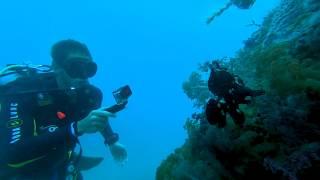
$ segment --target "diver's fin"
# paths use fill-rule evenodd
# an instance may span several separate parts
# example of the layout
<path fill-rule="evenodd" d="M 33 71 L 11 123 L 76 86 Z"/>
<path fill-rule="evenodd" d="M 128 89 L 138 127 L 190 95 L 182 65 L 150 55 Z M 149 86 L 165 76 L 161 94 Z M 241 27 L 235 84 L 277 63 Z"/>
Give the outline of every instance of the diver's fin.
<path fill-rule="evenodd" d="M 87 170 L 88 170 L 99 165 L 104 159 L 103 157 L 95 157 L 81 156 L 80 161 L 79 159 L 78 165 L 77 165 L 80 171 Z"/>

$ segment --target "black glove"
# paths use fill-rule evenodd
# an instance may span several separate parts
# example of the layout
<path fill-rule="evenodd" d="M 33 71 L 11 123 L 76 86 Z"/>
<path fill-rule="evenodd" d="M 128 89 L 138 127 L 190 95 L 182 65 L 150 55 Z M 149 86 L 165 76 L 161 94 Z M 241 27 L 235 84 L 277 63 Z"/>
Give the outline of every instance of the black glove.
<path fill-rule="evenodd" d="M 226 124 L 226 115 L 224 111 L 225 104 L 223 104 L 220 102 L 214 99 L 210 99 L 207 104 L 206 109 L 206 117 L 208 121 L 211 125 L 213 125 L 217 124 L 219 128 L 220 127 L 224 127 Z"/>

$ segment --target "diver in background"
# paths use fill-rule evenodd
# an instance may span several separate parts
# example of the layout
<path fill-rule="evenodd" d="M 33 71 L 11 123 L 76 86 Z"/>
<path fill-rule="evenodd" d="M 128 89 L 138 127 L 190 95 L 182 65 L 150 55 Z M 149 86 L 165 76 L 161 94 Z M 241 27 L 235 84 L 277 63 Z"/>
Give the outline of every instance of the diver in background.
<path fill-rule="evenodd" d="M 221 67 L 217 61 L 213 61 L 211 67 L 210 66 L 211 71 L 210 76 L 208 82 L 208 87 L 211 93 L 212 93 L 218 97 L 215 99 L 210 99 L 207 104 L 206 109 L 206 115 L 207 119 L 210 124 L 217 124 L 218 127 L 225 127 L 226 123 L 226 113 L 229 113 L 233 119 L 235 123 L 241 127 L 243 126 L 245 120 L 245 116 L 243 112 L 239 108 L 239 104 L 247 104 L 251 103 L 248 97 L 254 97 L 259 96 L 265 94 L 265 91 L 261 90 L 252 90 L 246 86 L 240 77 L 234 75 L 228 72 L 226 68 Z"/>
<path fill-rule="evenodd" d="M 90 53 L 85 44 L 72 40 L 64 40 L 55 44 L 52 49 L 52 71 L 48 71 L 44 73 L 38 72 L 34 69 L 30 70 L 17 68 L 16 72 L 23 75 L 15 80 L 2 85 L 0 89 L 0 148 L 0 179 L 16 180 L 43 179 L 53 180 L 68 179 L 82 179 L 80 172 L 81 168 L 78 164 L 81 159 L 81 148 L 76 148 L 79 142 L 78 137 L 84 134 L 95 133 L 107 129 L 107 137 L 104 142 L 108 145 L 115 160 L 122 163 L 127 157 L 126 149 L 118 141 L 119 137 L 118 134 L 113 132 L 108 122 L 108 120 L 115 115 L 100 109 L 103 94 L 99 89 L 89 84 L 88 78 L 94 76 L 97 70 L 97 66 L 93 61 Z M 91 158 L 86 159 L 99 162 L 90 162 L 92 167 L 98 164 L 102 160 Z"/>
<path fill-rule="evenodd" d="M 233 5 L 240 9 L 248 9 L 252 7 L 255 2 L 255 0 L 229 0 L 229 2 L 222 8 L 207 19 L 207 24 L 209 24 L 217 17 L 221 15 L 228 9 Z"/>

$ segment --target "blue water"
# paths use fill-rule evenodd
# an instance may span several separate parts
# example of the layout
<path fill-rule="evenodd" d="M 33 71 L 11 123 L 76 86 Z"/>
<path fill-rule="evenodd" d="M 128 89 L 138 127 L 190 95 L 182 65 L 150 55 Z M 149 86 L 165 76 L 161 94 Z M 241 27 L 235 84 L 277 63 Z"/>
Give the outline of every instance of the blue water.
<path fill-rule="evenodd" d="M 81 139 L 85 155 L 106 157 L 103 165 L 84 173 L 85 178 L 89 180 L 94 179 L 124 180 L 132 179 L 139 180 L 149 180 L 154 179 L 156 169 L 162 160 L 176 148 L 183 144 L 187 133 L 183 130 L 184 121 L 192 113 L 192 104 L 183 93 L 182 84 L 196 67 L 198 63 L 207 60 L 229 56 L 233 56 L 237 50 L 243 46 L 243 40 L 247 39 L 257 28 L 246 26 L 253 20 L 260 24 L 265 16 L 280 0 L 258 0 L 251 10 L 242 10 L 232 7 L 210 25 L 205 24 L 206 18 L 225 4 L 227 0 L 148 0 L 128 0 L 116 1 L 88 0 L 57 0 L 53 1 L 29 0 L 13 0 L 0 2 L 0 63 L 1 67 L 8 63 L 14 63 L 31 62 L 35 64 L 50 64 L 50 47 L 59 40 L 71 38 L 86 43 L 99 67 L 97 75 L 91 81 L 104 91 L 104 105 L 108 106 L 114 103 L 111 91 L 125 84 L 130 84 L 134 93 L 126 110 L 118 114 L 117 118 L 110 120 L 114 130 L 120 134 L 120 142 L 126 146 L 129 154 L 128 163 L 122 167 L 114 163 L 108 150 L 103 144 L 102 138 L 98 135 L 86 135 Z"/>

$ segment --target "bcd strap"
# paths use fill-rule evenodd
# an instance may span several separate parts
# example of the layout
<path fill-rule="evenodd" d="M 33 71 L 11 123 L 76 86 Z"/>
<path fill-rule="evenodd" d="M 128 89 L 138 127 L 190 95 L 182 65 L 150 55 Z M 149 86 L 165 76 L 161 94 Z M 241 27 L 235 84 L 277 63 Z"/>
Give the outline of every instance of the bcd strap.
<path fill-rule="evenodd" d="M 79 175 L 79 171 L 77 167 L 78 164 L 82 155 L 82 147 L 80 142 L 77 138 L 77 144 L 79 148 L 79 152 L 75 152 L 76 147 L 71 153 L 71 154 L 69 162 L 66 168 L 66 180 L 76 180 L 78 175 Z"/>

